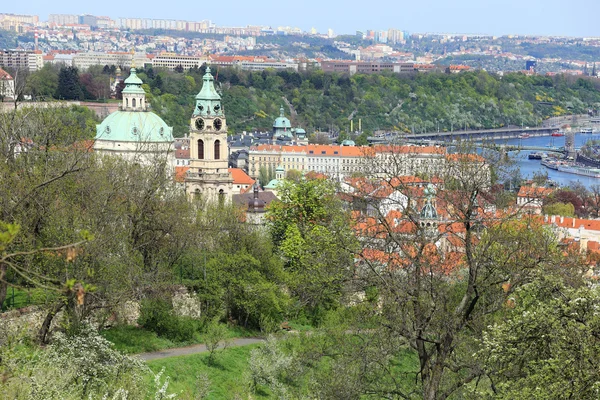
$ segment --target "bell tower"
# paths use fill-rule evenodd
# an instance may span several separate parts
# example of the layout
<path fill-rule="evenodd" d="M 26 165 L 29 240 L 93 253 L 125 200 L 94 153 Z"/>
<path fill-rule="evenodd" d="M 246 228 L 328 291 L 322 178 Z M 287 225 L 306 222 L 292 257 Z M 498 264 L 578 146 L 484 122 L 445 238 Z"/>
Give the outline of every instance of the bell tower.
<path fill-rule="evenodd" d="M 203 79 L 203 87 L 196 97 L 196 104 L 190 122 L 190 168 L 187 173 L 185 180 L 186 191 L 190 197 L 222 202 L 231 200 L 233 178 L 228 170 L 228 161 L 227 126 L 220 95 L 215 91 L 214 80 L 208 66 Z"/>

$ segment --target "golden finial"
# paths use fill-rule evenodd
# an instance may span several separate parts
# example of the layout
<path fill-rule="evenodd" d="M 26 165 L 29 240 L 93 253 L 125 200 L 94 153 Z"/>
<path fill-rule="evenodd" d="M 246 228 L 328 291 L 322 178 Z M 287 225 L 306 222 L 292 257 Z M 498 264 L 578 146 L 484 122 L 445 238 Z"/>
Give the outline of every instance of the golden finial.
<path fill-rule="evenodd" d="M 135 50 L 133 47 L 130 52 L 132 56 L 132 60 L 131 62 L 132 68 L 135 68 Z"/>

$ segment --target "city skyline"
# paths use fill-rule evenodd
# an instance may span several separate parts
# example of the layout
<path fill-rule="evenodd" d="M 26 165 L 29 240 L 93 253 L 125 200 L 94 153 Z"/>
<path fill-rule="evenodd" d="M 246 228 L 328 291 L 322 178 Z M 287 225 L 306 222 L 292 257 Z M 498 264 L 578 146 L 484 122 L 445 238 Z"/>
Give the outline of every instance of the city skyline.
<path fill-rule="evenodd" d="M 585 0 L 577 7 L 566 8 L 559 0 L 534 0 L 523 2 L 517 0 L 489 1 L 484 4 L 477 0 L 462 0 L 458 3 L 450 3 L 439 0 L 430 0 L 426 2 L 400 4 L 396 2 L 386 1 L 373 6 L 355 2 L 345 2 L 334 0 L 326 4 L 312 0 L 307 0 L 300 6 L 288 6 L 273 0 L 259 0 L 252 3 L 232 0 L 225 10 L 208 5 L 189 1 L 178 1 L 176 6 L 168 9 L 146 8 L 136 3 L 125 3 L 109 0 L 99 3 L 76 4 L 72 2 L 50 3 L 34 0 L 25 4 L 8 4 L 3 7 L 2 12 L 39 15 L 40 20 L 47 20 L 50 14 L 82 14 L 105 15 L 114 19 L 129 18 L 171 19 L 193 21 L 210 20 L 219 26 L 233 26 L 264 25 L 273 27 L 282 26 L 296 26 L 307 32 L 313 27 L 323 34 L 330 28 L 337 34 L 350 34 L 368 29 L 381 30 L 393 28 L 422 33 L 428 32 L 503 35 L 511 34 L 585 37 L 600 35 L 592 16 L 600 14 L 600 2 Z"/>

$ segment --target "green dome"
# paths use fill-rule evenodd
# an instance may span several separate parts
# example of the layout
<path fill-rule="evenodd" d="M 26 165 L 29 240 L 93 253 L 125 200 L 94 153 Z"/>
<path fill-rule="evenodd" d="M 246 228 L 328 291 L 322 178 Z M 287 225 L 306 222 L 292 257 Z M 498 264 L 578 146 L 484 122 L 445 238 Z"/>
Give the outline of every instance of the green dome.
<path fill-rule="evenodd" d="M 96 140 L 102 140 L 132 142 L 173 142 L 172 130 L 160 117 L 152 112 L 128 111 L 117 111 L 110 114 L 101 124 L 97 125 L 97 129 Z"/>
<path fill-rule="evenodd" d="M 136 69 L 132 67 L 130 71 L 130 75 L 124 82 L 127 88 L 123 89 L 123 93 L 146 94 L 142 88 L 143 81 L 138 77 L 137 78 Z"/>
<path fill-rule="evenodd" d="M 136 85 L 141 85 L 144 83 L 143 82 L 138 76 L 137 78 L 136 70 L 133 66 L 130 71 L 130 76 L 123 82 L 127 85 L 131 84 Z"/>
<path fill-rule="evenodd" d="M 280 181 L 276 179 L 273 179 L 263 188 L 268 189 L 276 189 L 279 184 L 280 184 Z"/>
<path fill-rule="evenodd" d="M 291 124 L 289 120 L 290 119 L 285 118 L 284 114 L 284 110 L 282 106 L 280 109 L 280 117 L 276 118 L 276 119 L 273 125 L 273 128 L 278 129 L 291 129 Z"/>

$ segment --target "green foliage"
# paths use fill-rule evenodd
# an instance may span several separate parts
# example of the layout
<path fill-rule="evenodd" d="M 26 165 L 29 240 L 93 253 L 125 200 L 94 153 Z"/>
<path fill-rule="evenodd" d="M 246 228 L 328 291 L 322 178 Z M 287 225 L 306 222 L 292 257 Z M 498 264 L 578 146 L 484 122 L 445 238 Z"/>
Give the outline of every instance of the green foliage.
<path fill-rule="evenodd" d="M 571 203 L 565 203 L 557 202 L 543 206 L 542 213 L 546 215 L 556 215 L 570 217 L 574 217 L 575 215 L 574 205 Z"/>
<path fill-rule="evenodd" d="M 229 346 L 230 342 L 228 339 L 228 333 L 227 329 L 225 325 L 219 324 L 217 320 L 212 320 L 208 325 L 205 332 L 204 337 L 205 344 L 207 349 L 209 353 L 208 360 L 209 364 L 214 364 L 216 360 L 217 355 L 217 351 L 220 347 L 224 350 Z"/>
<path fill-rule="evenodd" d="M 321 179 L 307 179 L 296 182 L 285 180 L 278 188 L 281 201 L 271 204 L 268 215 L 270 232 L 273 240 L 285 262 L 285 270 L 287 274 L 287 283 L 294 296 L 298 313 L 309 312 L 313 323 L 318 323 L 323 311 L 338 306 L 345 280 L 351 275 L 353 267 L 352 251 L 356 248 L 356 240 L 350 228 L 349 214 L 343 210 L 341 202 L 335 194 L 336 190 L 332 182 Z"/>
<path fill-rule="evenodd" d="M 438 129 L 445 131 L 473 128 L 494 128 L 510 125 L 535 125 L 544 118 L 567 113 L 585 113 L 595 103 L 600 102 L 600 93 L 593 81 L 563 77 L 528 76 L 516 73 L 506 74 L 502 77 L 481 71 L 452 74 L 433 73 L 404 75 L 387 73 L 367 75 L 326 74 L 322 71 L 300 72 L 267 70 L 262 73 L 221 68 L 216 84 L 227 111 L 228 125 L 232 132 L 261 130 L 271 131 L 272 121 L 278 116 L 282 97 L 288 99 L 297 113 L 291 124 L 305 128 L 309 132 L 332 127 L 336 131 L 345 131 L 348 127 L 348 119 L 351 114 L 356 126 L 359 118 L 364 131 L 359 135 L 351 132 L 347 136 L 358 144 L 366 142 L 367 133 L 379 130 L 398 130 L 406 132 L 432 131 Z M 138 71 L 147 86 L 148 98 L 153 108 L 174 130 L 176 138 L 188 133 L 188 124 L 197 94 L 201 87 L 204 68 L 195 68 L 183 73 L 142 68 Z M 72 67 L 59 70 L 48 65 L 29 76 L 27 92 L 36 98 L 46 98 L 51 95 L 67 99 L 107 99 L 108 76 L 101 67 L 92 68 L 80 77 Z"/>
<path fill-rule="evenodd" d="M 596 310 L 600 301 L 597 289 L 585 286 L 575 287 L 556 277 L 539 275 L 538 279 L 515 291 L 510 307 L 504 309 L 503 318 L 486 330 L 482 342 L 483 348 L 477 355 L 485 366 L 486 371 L 494 383 L 495 392 L 493 398 L 502 399 L 525 398 L 538 399 L 567 398 L 596 398 L 600 389 L 600 342 L 597 334 L 600 323 Z"/>
<path fill-rule="evenodd" d="M 58 82 L 55 97 L 59 99 L 68 100 L 84 100 L 84 93 L 80 83 L 78 70 L 74 67 L 62 67 L 59 73 Z"/>
<path fill-rule="evenodd" d="M 172 305 L 168 300 L 157 298 L 144 299 L 141 303 L 140 310 L 139 324 L 146 329 L 154 332 L 158 335 L 176 341 L 182 342 L 192 340 L 199 327 L 199 322 L 189 317 L 182 317 L 174 315 Z"/>
<path fill-rule="evenodd" d="M 181 343 L 172 341 L 164 337 L 159 337 L 155 332 L 132 326 L 124 325 L 120 325 L 100 332 L 102 336 L 112 343 L 118 351 L 128 354 L 134 354 L 146 352 L 151 352 L 181 346 Z"/>
<path fill-rule="evenodd" d="M 100 336 L 90 326 L 84 326 L 77 336 L 68 337 L 61 333 L 56 334 L 52 343 L 45 350 L 28 347 L 22 340 L 14 339 L 0 347 L 0 372 L 4 378 L 0 381 L 0 391 L 6 398 L 25 399 L 53 399 L 112 398 L 145 399 L 152 395 L 163 393 L 165 397 L 169 395 L 163 388 L 163 384 L 158 385 L 152 390 L 143 384 L 149 370 L 141 360 L 123 355 L 114 349 L 111 344 Z"/>

